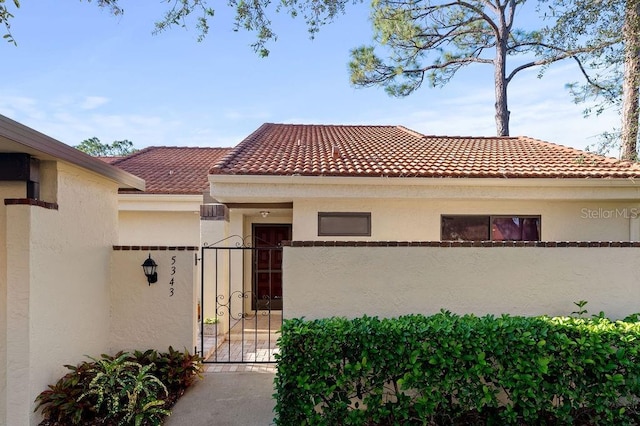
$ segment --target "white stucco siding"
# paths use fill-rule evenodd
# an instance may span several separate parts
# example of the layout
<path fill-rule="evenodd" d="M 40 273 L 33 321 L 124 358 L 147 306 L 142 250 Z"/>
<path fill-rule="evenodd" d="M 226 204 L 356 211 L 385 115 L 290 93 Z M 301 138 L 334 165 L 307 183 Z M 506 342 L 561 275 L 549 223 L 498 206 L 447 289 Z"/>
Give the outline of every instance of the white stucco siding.
<path fill-rule="evenodd" d="M 202 282 L 205 284 L 200 294 L 197 294 L 197 300 L 201 309 L 201 314 L 203 318 L 214 318 L 218 316 L 216 309 L 216 303 L 207 301 L 215 301 L 219 295 L 225 300 L 229 297 L 229 286 L 220 283 L 227 283 L 229 279 L 229 252 L 216 253 L 215 250 L 202 250 L 200 254 L 199 266 L 197 271 L 198 277 L 198 282 Z M 203 220 L 201 223 L 201 246 L 207 246 L 212 245 L 219 241 L 223 240 L 229 236 L 229 222 L 222 220 Z M 226 333 L 228 330 L 229 321 L 221 321 L 218 326 L 221 333 Z M 204 279 L 201 277 L 204 271 Z M 227 245 L 233 244 L 230 241 Z"/>
<path fill-rule="evenodd" d="M 31 265 L 33 261 L 31 257 L 31 244 L 30 237 L 32 217 L 32 208 L 25 206 L 10 206 L 7 210 L 7 309 L 6 313 L 7 329 L 6 365 L 7 371 L 6 383 L 7 387 L 6 414 L 6 424 L 30 424 L 30 414 L 33 398 L 30 398 L 33 387 L 30 350 L 31 350 L 29 301 L 31 290 Z"/>
<path fill-rule="evenodd" d="M 542 240 L 617 240 L 628 241 L 640 238 L 640 182 L 627 179 L 494 179 L 358 178 L 292 176 L 234 176 L 210 175 L 211 196 L 223 203 L 272 203 L 293 202 L 293 240 L 346 240 L 355 237 L 317 237 L 317 213 L 334 211 L 371 212 L 372 236 L 358 239 L 384 240 L 440 240 L 440 216 L 444 214 L 519 215 L 542 215 Z"/>
<path fill-rule="evenodd" d="M 293 226 L 293 240 L 366 240 L 389 241 L 437 241 L 441 239 L 441 215 L 541 215 L 541 240 L 553 241 L 629 241 L 633 235 L 632 228 L 638 224 L 631 219 L 640 216 L 640 204 L 632 202 L 556 201 L 540 201 L 468 200 L 464 201 L 435 199 L 431 200 L 397 199 L 298 199 L 294 201 Z M 354 237 L 318 236 L 318 212 L 371 212 L 371 237 Z"/>
<path fill-rule="evenodd" d="M 13 259 L 9 271 L 12 276 L 9 283 L 10 298 L 9 315 L 15 316 L 8 327 L 15 339 L 9 343 L 9 372 L 13 363 L 28 370 L 18 374 L 19 381 L 9 381 L 11 405 L 8 405 L 10 424 L 37 424 L 41 415 L 32 413 L 36 396 L 65 373 L 64 364 L 75 364 L 85 359 L 84 355 L 98 355 L 108 350 L 110 310 L 110 281 L 109 270 L 111 249 L 117 238 L 117 185 L 113 182 L 75 167 L 58 163 L 57 169 L 57 196 L 58 210 L 23 205 L 9 206 L 8 227 L 9 256 Z"/>
<path fill-rule="evenodd" d="M 58 202 L 58 163 L 54 161 L 41 161 L 39 169 L 40 175 L 40 199 L 49 202 Z"/>
<path fill-rule="evenodd" d="M 118 224 L 119 232 L 119 245 L 152 245 L 175 246 L 198 246 L 200 242 L 200 222 L 199 211 L 181 211 L 177 212 L 167 211 L 124 211 L 120 210 Z"/>
<path fill-rule="evenodd" d="M 0 424 L 6 424 L 6 402 L 7 398 L 6 385 L 7 359 L 7 208 L 4 204 L 3 199 L 21 198 L 25 196 L 25 184 L 20 182 L 0 182 Z"/>
<path fill-rule="evenodd" d="M 195 343 L 196 321 L 196 269 L 194 258 L 197 251 L 173 250 L 115 250 L 112 254 L 112 272 L 113 282 L 111 291 L 112 307 L 111 329 L 109 342 L 112 351 L 157 349 L 164 352 L 171 346 L 178 350 L 186 349 L 193 353 Z M 149 285 L 141 267 L 149 255 L 157 264 L 158 281 Z"/>
<path fill-rule="evenodd" d="M 200 207 L 203 201 L 203 195 L 164 194 L 125 193 L 118 196 L 119 209 L 118 232 L 120 245 L 187 246 L 197 246 L 200 242 Z"/>
<path fill-rule="evenodd" d="M 379 247 L 284 247 L 284 314 L 287 318 L 300 317 L 311 319 L 335 316 L 357 317 L 363 315 L 390 317 L 413 313 L 433 314 L 443 308 L 458 313 L 536 315 L 569 315 L 575 308 L 574 301 L 587 300 L 589 313 L 596 314 L 603 310 L 609 317 L 618 318 L 640 311 L 640 271 L 637 266 L 640 255 L 640 248 L 501 248 Z"/>

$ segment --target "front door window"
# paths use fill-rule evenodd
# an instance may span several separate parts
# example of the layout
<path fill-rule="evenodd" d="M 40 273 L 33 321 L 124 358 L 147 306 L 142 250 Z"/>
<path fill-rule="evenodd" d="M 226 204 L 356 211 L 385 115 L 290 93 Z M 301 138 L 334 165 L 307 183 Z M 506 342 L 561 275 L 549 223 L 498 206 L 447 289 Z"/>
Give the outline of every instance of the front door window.
<path fill-rule="evenodd" d="M 291 239 L 291 224 L 253 224 L 253 289 L 254 293 L 253 304 L 253 309 L 270 310 L 281 310 L 283 294 L 282 287 L 282 264 L 283 252 L 280 242 Z"/>

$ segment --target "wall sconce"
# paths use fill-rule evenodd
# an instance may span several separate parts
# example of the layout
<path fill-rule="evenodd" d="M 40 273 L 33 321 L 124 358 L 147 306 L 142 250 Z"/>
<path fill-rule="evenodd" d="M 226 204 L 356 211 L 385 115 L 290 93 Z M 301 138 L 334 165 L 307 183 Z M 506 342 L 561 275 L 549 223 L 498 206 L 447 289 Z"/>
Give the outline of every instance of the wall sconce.
<path fill-rule="evenodd" d="M 151 258 L 149 253 L 148 259 L 146 259 L 142 265 L 143 270 L 149 284 L 149 287 L 152 283 L 156 283 L 158 281 L 157 274 L 156 269 L 157 271 L 157 265 L 155 261 Z"/>
<path fill-rule="evenodd" d="M 269 216 L 270 212 L 270 211 L 263 210 L 265 211 L 260 211 L 260 215 L 264 218 L 267 218 Z"/>

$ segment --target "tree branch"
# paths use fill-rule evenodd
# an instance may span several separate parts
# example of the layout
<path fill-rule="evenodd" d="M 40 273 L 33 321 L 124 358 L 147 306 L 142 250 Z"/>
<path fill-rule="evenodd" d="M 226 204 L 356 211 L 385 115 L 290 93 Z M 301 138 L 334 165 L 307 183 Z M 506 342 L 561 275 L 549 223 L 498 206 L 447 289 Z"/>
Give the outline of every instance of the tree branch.
<path fill-rule="evenodd" d="M 486 14 L 483 10 L 476 7 L 464 1 L 458 1 L 459 5 L 468 9 L 474 12 L 486 22 L 493 28 L 495 34 L 499 34 L 499 28 L 491 17 Z M 484 4 L 488 4 L 489 7 L 494 6 L 489 2 L 483 1 Z"/>
<path fill-rule="evenodd" d="M 531 42 L 527 43 L 520 43 L 508 48 L 508 50 L 514 50 L 520 47 L 528 46 L 529 47 L 540 47 L 561 52 L 561 53 L 551 57 L 545 58 L 527 63 L 520 66 L 511 71 L 504 81 L 508 84 L 515 75 L 522 70 L 536 66 L 547 65 L 567 58 L 572 57 L 579 61 L 576 57 L 577 54 L 584 53 L 593 52 L 593 51 L 607 46 L 607 44 L 595 47 L 596 48 L 583 48 L 567 50 L 554 46 L 539 42 Z"/>
<path fill-rule="evenodd" d="M 446 68 L 450 66 L 455 66 L 457 65 L 461 66 L 466 65 L 470 63 L 478 63 L 493 64 L 493 59 L 488 59 L 473 57 L 465 57 L 447 61 L 442 63 L 430 65 L 419 70 L 414 70 L 414 72 L 420 71 L 425 72 L 433 70 L 437 70 Z M 410 72 L 409 70 L 405 72 Z"/>
<path fill-rule="evenodd" d="M 573 56 L 573 58 L 577 63 L 580 70 L 588 84 L 608 94 L 609 97 L 613 98 L 617 96 L 617 93 L 610 88 L 605 87 L 599 84 L 591 78 L 591 77 L 587 72 L 583 65 L 581 60 L 577 56 Z"/>

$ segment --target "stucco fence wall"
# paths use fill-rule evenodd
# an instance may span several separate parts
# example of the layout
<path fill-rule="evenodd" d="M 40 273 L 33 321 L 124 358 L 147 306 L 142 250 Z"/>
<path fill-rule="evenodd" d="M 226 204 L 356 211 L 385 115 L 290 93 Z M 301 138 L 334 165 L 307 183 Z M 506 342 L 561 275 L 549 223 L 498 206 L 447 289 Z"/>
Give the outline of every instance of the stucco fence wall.
<path fill-rule="evenodd" d="M 196 276 L 195 256 L 198 252 L 198 247 L 160 247 L 116 246 L 112 254 L 111 273 L 112 280 L 111 291 L 110 347 L 115 351 L 122 350 L 139 350 L 154 349 L 165 352 L 170 346 L 178 350 L 186 349 L 193 354 L 196 343 L 196 296 L 199 291 Z M 141 266 L 149 255 L 157 264 L 158 282 L 149 284 Z"/>
<path fill-rule="evenodd" d="M 284 318 L 302 317 L 313 319 L 335 316 L 356 317 L 364 315 L 390 317 L 413 313 L 433 314 L 444 308 L 456 313 L 534 315 L 567 315 L 576 309 L 574 302 L 586 299 L 589 315 L 602 311 L 611 318 L 621 318 L 640 311 L 640 243 L 625 243 L 633 247 L 610 247 L 608 243 L 596 243 L 608 247 L 551 247 L 557 243 L 537 243 L 548 247 L 443 247 L 413 246 L 373 247 L 376 243 L 356 243 L 349 246 L 339 246 L 345 242 L 328 243 L 316 242 L 295 242 L 284 248 Z"/>

